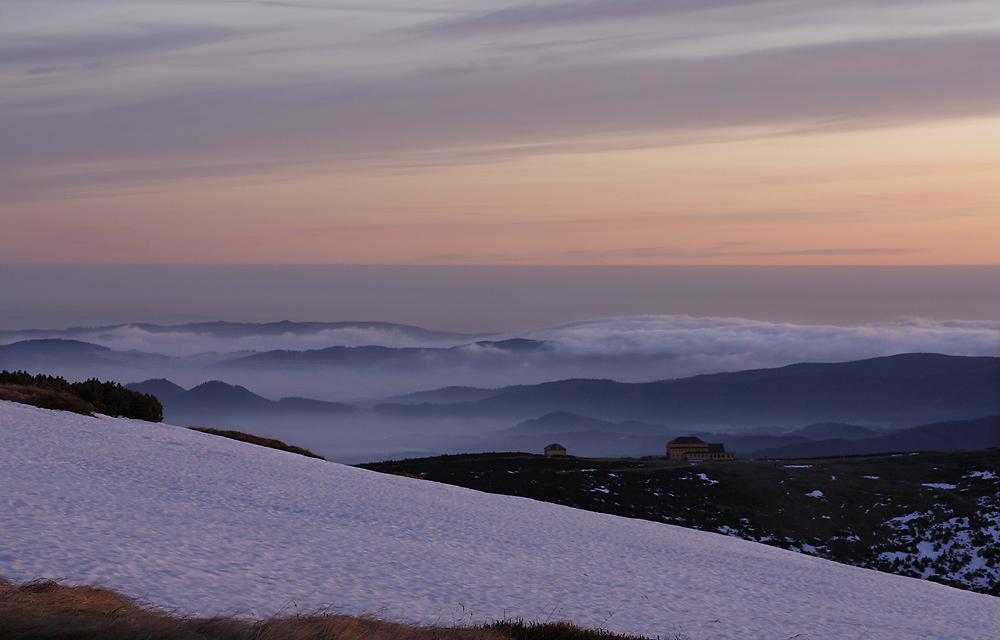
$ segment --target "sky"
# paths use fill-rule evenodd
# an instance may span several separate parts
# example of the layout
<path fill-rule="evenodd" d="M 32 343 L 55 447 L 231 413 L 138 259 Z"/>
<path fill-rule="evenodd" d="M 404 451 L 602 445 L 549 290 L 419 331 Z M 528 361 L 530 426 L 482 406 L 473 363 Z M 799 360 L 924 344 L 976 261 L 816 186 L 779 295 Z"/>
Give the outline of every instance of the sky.
<path fill-rule="evenodd" d="M 4 0 L 0 17 L 0 261 L 7 264 L 347 265 L 996 265 L 1000 254 L 1000 7 L 995 0 L 844 0 L 839 2 L 738 0 L 393 0 L 365 2 L 290 1 Z"/>
<path fill-rule="evenodd" d="M 167 325 L 222 320 L 244 322 L 311 321 L 379 321 L 416 325 L 427 329 L 472 333 L 525 331 L 594 318 L 649 316 L 689 316 L 703 318 L 736 318 L 797 325 L 867 326 L 913 320 L 1000 322 L 1000 266 L 674 266 L 374 265 L 293 266 L 91 265 L 0 265 L 0 330 L 53 329 L 145 322 Z M 983 355 L 1000 355 L 1000 343 Z"/>

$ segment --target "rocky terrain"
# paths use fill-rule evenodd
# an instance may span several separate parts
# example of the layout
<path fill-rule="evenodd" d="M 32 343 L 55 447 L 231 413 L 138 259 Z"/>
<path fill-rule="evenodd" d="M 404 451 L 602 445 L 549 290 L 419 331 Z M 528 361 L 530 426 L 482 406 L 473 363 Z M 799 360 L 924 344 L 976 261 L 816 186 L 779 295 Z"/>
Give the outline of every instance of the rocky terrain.
<path fill-rule="evenodd" d="M 361 465 L 382 472 L 405 474 L 490 492 L 522 496 L 583 509 L 674 524 L 752 540 L 845 563 L 944 583 L 955 587 L 1000 596 L 1000 449 L 979 451 L 898 454 L 800 460 L 723 462 L 692 464 L 658 459 L 602 459 L 543 456 L 515 453 L 444 456 Z"/>

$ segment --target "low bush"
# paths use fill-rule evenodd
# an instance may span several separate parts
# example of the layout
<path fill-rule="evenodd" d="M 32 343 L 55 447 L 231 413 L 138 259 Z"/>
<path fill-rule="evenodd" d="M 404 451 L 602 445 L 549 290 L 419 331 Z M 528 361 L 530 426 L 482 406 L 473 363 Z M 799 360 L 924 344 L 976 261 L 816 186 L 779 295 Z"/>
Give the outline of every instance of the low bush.
<path fill-rule="evenodd" d="M 9 400 L 51 409 L 67 410 L 88 415 L 96 413 L 155 422 L 163 421 L 163 406 L 155 396 L 132 391 L 115 382 L 103 382 L 95 378 L 82 382 L 68 382 L 64 378 L 41 374 L 33 375 L 23 371 L 10 372 L 5 370 L 0 373 L 0 399 Z M 72 401 L 74 397 L 83 403 Z"/>

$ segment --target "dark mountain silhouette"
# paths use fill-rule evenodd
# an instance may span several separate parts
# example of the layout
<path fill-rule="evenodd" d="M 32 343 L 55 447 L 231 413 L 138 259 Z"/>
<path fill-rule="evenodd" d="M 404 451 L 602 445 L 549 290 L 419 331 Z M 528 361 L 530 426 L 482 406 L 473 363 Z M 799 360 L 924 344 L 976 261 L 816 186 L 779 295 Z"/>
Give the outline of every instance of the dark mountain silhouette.
<path fill-rule="evenodd" d="M 33 339 L 0 346 L 0 368 L 11 368 L 5 362 L 36 361 L 40 361 L 56 359 L 91 360 L 111 361 L 117 353 L 108 348 L 76 340 L 54 339 Z"/>
<path fill-rule="evenodd" d="M 813 440 L 833 439 L 856 440 L 875 437 L 881 435 L 876 431 L 862 426 L 832 422 L 830 423 L 818 423 L 806 426 L 790 433 L 788 435 L 800 436 Z"/>
<path fill-rule="evenodd" d="M 262 397 L 241 386 L 228 384 L 220 381 L 209 381 L 195 387 L 169 400 L 165 407 L 165 412 L 173 413 L 178 411 L 203 413 L 208 412 L 224 412 L 231 413 L 254 412 L 272 409 L 275 402 Z"/>
<path fill-rule="evenodd" d="M 352 413 L 356 411 L 356 407 L 347 404 L 335 402 L 331 402 L 299 397 L 285 397 L 280 399 L 277 403 L 280 410 L 300 412 L 327 413 Z"/>
<path fill-rule="evenodd" d="M 472 343 L 474 346 L 487 347 L 512 352 L 518 352 L 533 351 L 546 347 L 545 341 L 517 338 L 498 341 L 479 341 Z M 455 347 L 460 349 L 462 347 Z"/>
<path fill-rule="evenodd" d="M 172 399 L 188 391 L 180 386 L 168 380 L 161 378 L 156 379 L 151 379 L 136 383 L 131 383 L 124 385 L 127 389 L 153 395 L 162 402 Z"/>
<path fill-rule="evenodd" d="M 178 420 L 187 420 L 225 416 L 239 416 L 258 417 L 264 415 L 273 416 L 283 414 L 303 413 L 326 414 L 344 414 L 356 411 L 355 407 L 343 403 L 327 402 L 303 398 L 283 398 L 277 402 L 258 395 L 241 386 L 228 384 L 220 381 L 209 381 L 184 392 L 163 400 L 165 421 Z"/>
<path fill-rule="evenodd" d="M 398 333 L 412 337 L 444 341 L 467 340 L 471 341 L 490 334 L 467 334 L 427 330 L 416 326 L 383 322 L 298 322 L 284 321 L 268 323 L 239 323 L 219 321 L 215 322 L 190 323 L 179 325 L 161 325 L 145 323 L 138 323 L 92 327 L 76 327 L 67 329 L 45 330 L 0 331 L 0 338 L 31 339 L 57 338 L 70 339 L 81 336 L 108 334 L 121 329 L 134 328 L 151 333 L 185 333 L 232 338 L 241 337 L 291 335 L 307 335 L 324 331 L 350 329 L 375 330 Z"/>
<path fill-rule="evenodd" d="M 495 395 L 500 391 L 493 389 L 485 389 L 461 386 L 448 386 L 440 389 L 410 393 L 386 399 L 385 403 L 410 405 L 427 403 L 436 404 L 447 404 L 473 402 Z"/>
<path fill-rule="evenodd" d="M 562 411 L 547 414 L 539 418 L 526 420 L 511 428 L 502 430 L 497 433 L 518 433 L 531 434 L 554 433 L 567 433 L 583 431 L 600 431 L 618 433 L 647 433 L 660 434 L 668 432 L 668 428 L 662 425 L 649 424 L 636 421 L 612 422 Z"/>
<path fill-rule="evenodd" d="M 743 434 L 737 435 L 725 433 L 701 432 L 693 434 L 707 442 L 723 443 L 727 451 L 733 452 L 742 457 L 747 457 L 764 448 L 775 448 L 810 442 L 810 440 L 802 436 L 787 434 Z"/>
<path fill-rule="evenodd" d="M 166 364 L 173 360 L 168 356 L 132 350 L 126 351 L 116 351 L 106 347 L 82 341 L 52 338 L 27 340 L 0 346 L 0 369 L 24 369 L 31 370 L 54 366 L 58 368 L 68 366 L 72 367 L 143 366 Z"/>
<path fill-rule="evenodd" d="M 365 366 L 378 365 L 386 362 L 404 360 L 421 354 L 424 350 L 420 348 L 397 348 L 381 346 L 368 346 L 352 347 L 337 346 L 321 349 L 300 351 L 288 350 L 274 350 L 226 360 L 221 366 L 234 369 L 270 369 L 275 368 L 288 369 L 317 367 L 333 365 L 344 366 Z"/>
<path fill-rule="evenodd" d="M 949 421 L 919 426 L 872 438 L 856 440 L 833 439 L 802 443 L 775 448 L 763 449 L 754 453 L 754 457 L 783 458 L 797 458 L 831 456 L 864 455 L 897 452 L 977 450 L 1000 446 L 1000 414 L 976 419 L 959 421 Z"/>
<path fill-rule="evenodd" d="M 906 353 L 889 356 L 837 363 L 799 363 L 777 368 L 715 374 L 700 377 L 711 377 L 723 380 L 728 379 L 746 380 L 751 379 L 762 379 L 790 375 L 807 375 L 822 371 L 826 373 L 848 375 L 871 378 L 916 378 L 933 375 L 964 374 L 987 371 L 996 371 L 1000 358 L 980 356 L 958 356 L 930 353 Z"/>
<path fill-rule="evenodd" d="M 742 456 L 763 449 L 811 441 L 806 437 L 789 434 L 750 434 L 734 435 L 729 433 L 699 432 L 634 421 L 612 422 L 565 412 L 556 412 L 537 419 L 526 420 L 513 427 L 490 432 L 480 441 L 483 447 L 498 451 L 516 450 L 541 451 L 544 446 L 554 441 L 568 447 L 574 455 L 601 457 L 634 457 L 664 455 L 667 441 L 682 435 L 695 435 L 708 442 L 724 443 L 726 449 Z"/>
<path fill-rule="evenodd" d="M 906 354 L 853 362 L 826 364 L 817 363 L 799 364 L 773 369 L 708 375 L 645 383 L 622 383 L 609 380 L 575 379 L 501 389 L 480 400 L 462 403 L 405 405 L 400 403 L 384 403 L 375 407 L 378 412 L 398 416 L 506 416 L 523 419 L 562 411 L 610 421 L 634 420 L 647 421 L 675 428 L 712 430 L 716 427 L 791 427 L 822 422 L 877 424 L 885 428 L 903 428 L 940 420 L 967 419 L 1000 412 L 1000 358 L 948 356 L 933 354 Z"/>
<path fill-rule="evenodd" d="M 154 333 L 166 333 L 185 332 L 222 337 L 274 336 L 287 334 L 300 335 L 307 335 L 324 331 L 350 329 L 375 330 L 398 333 L 409 336 L 430 339 L 450 340 L 461 339 L 474 339 L 484 334 L 469 334 L 435 331 L 409 325 L 384 322 L 349 321 L 341 322 L 294 322 L 288 320 L 270 323 L 250 323 L 218 322 L 192 323 L 173 326 L 163 326 L 152 324 L 137 324 L 132 326 Z"/>
<path fill-rule="evenodd" d="M 390 365 L 394 367 L 425 368 L 430 365 L 447 366 L 459 363 L 467 357 L 473 357 L 480 363 L 485 349 L 502 354 L 519 354 L 542 350 L 548 345 L 543 341 L 512 339 L 501 341 L 485 341 L 450 347 L 408 347 L 362 346 L 353 347 L 339 346 L 310 350 L 275 350 L 228 359 L 221 365 L 231 369 L 250 370 L 279 368 L 284 369 L 312 368 L 325 366 L 358 367 Z"/>

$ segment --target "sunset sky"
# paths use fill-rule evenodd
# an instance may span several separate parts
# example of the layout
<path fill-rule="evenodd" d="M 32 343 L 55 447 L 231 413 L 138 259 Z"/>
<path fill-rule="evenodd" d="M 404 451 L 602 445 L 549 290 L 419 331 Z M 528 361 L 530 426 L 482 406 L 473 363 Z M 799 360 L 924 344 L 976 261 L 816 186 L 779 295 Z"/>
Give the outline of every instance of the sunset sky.
<path fill-rule="evenodd" d="M 518 2 L 483 0 L 288 1 L 4 0 L 0 16 L 0 263 L 527 265 L 941 265 L 1000 264 L 1000 4 L 995 0 L 789 0 L 541 0 Z"/>

